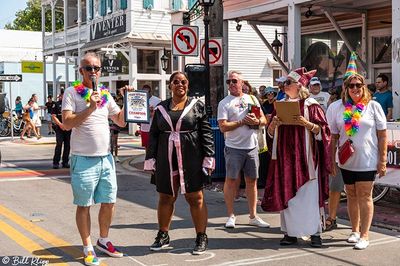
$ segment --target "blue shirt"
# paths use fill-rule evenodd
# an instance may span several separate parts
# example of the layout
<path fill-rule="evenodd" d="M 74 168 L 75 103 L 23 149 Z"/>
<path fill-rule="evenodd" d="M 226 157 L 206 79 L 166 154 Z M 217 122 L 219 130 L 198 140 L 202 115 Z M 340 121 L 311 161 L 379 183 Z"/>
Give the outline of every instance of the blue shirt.
<path fill-rule="evenodd" d="M 285 98 L 285 92 L 284 94 L 283 90 L 279 90 L 279 91 L 276 98 L 277 101 L 281 100 Z"/>
<path fill-rule="evenodd" d="M 387 116 L 388 112 L 388 108 L 393 108 L 393 100 L 392 91 L 388 90 L 382 93 L 378 92 L 375 92 L 373 96 L 373 100 L 377 101 L 381 106 L 386 116 Z"/>

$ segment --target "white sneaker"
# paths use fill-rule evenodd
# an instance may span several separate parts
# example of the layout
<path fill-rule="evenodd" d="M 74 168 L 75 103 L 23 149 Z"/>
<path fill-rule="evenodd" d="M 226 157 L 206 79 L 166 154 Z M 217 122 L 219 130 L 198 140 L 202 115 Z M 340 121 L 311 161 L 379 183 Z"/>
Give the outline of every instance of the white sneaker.
<path fill-rule="evenodd" d="M 115 162 L 119 163 L 120 161 L 121 160 L 117 157 L 119 156 L 115 156 L 114 158 Z"/>
<path fill-rule="evenodd" d="M 228 219 L 225 225 L 226 228 L 235 228 L 235 224 L 236 218 L 234 215 L 231 215 Z"/>
<path fill-rule="evenodd" d="M 253 217 L 255 218 L 249 219 L 249 225 L 256 226 L 262 228 L 269 228 L 270 226 L 271 225 L 261 219 L 261 218 L 257 216 Z"/>
<path fill-rule="evenodd" d="M 369 245 L 369 241 L 362 238 L 360 238 L 354 247 L 354 249 L 361 250 L 366 249 Z"/>
<path fill-rule="evenodd" d="M 352 232 L 347 240 L 348 243 L 357 243 L 360 239 L 360 233 L 358 232 Z"/>

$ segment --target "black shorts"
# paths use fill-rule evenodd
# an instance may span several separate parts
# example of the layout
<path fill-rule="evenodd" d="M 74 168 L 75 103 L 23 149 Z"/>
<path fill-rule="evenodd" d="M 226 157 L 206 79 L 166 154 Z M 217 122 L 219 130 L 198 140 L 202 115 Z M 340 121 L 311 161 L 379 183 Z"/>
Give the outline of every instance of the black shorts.
<path fill-rule="evenodd" d="M 340 168 L 342 175 L 344 183 L 344 184 L 349 185 L 355 184 L 355 182 L 364 181 L 374 181 L 376 176 L 377 171 L 353 171 L 347 170 Z"/>

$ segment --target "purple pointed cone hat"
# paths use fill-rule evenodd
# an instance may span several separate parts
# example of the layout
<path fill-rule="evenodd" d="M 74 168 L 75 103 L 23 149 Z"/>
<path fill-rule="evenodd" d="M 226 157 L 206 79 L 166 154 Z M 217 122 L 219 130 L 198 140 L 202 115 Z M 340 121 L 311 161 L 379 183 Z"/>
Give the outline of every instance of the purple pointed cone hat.
<path fill-rule="evenodd" d="M 346 72 L 343 78 L 344 80 L 348 78 L 348 77 L 352 75 L 357 74 L 357 64 L 356 66 L 357 54 L 353 51 L 352 50 L 349 61 L 346 71 Z"/>

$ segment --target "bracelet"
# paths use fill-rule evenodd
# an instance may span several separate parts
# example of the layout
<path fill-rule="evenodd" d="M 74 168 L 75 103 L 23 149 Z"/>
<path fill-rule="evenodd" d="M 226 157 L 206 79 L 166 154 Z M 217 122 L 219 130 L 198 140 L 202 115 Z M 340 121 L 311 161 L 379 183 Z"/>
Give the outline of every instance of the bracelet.
<path fill-rule="evenodd" d="M 315 128 L 316 126 L 313 122 L 312 124 L 312 128 L 310 130 L 312 133 Z"/>

